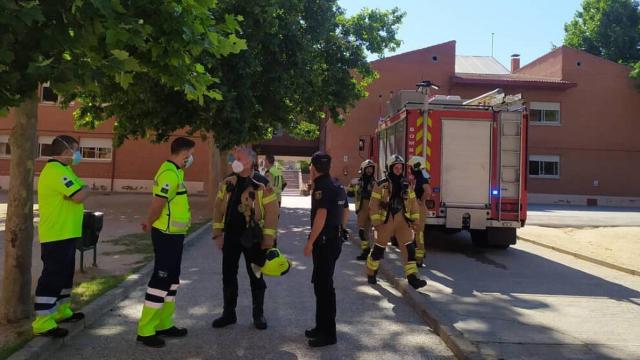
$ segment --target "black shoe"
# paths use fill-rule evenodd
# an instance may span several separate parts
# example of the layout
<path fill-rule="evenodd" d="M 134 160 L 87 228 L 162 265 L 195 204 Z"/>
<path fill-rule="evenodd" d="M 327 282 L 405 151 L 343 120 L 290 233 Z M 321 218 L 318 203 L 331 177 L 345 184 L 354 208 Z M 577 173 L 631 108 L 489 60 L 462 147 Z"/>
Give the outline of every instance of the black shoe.
<path fill-rule="evenodd" d="M 423 287 L 426 286 L 427 282 L 428 281 L 419 278 L 414 274 L 412 274 L 406 277 L 409 283 L 414 289 L 418 289 Z"/>
<path fill-rule="evenodd" d="M 186 328 L 179 328 L 175 326 L 172 327 L 164 330 L 160 330 L 156 331 L 156 335 L 161 336 L 176 338 L 184 337 L 186 336 L 188 332 Z"/>
<path fill-rule="evenodd" d="M 253 318 L 253 322 L 256 329 L 261 330 L 266 330 L 268 325 L 267 326 L 267 322 L 264 316 L 262 315 L 258 316 L 254 316 Z"/>
<path fill-rule="evenodd" d="M 416 261 L 416 263 L 417 267 L 421 268 L 425 266 L 423 262 L 423 260 L 419 261 Z"/>
<path fill-rule="evenodd" d="M 368 283 L 373 285 L 377 284 L 377 278 L 375 274 L 373 275 L 368 275 L 367 278 Z"/>
<path fill-rule="evenodd" d="M 317 338 L 308 340 L 308 345 L 311 347 L 322 347 L 330 345 L 333 345 L 337 343 L 337 339 L 335 338 L 330 338 L 322 336 L 322 337 Z"/>
<path fill-rule="evenodd" d="M 148 347 L 155 348 L 161 348 L 165 346 L 165 341 L 157 336 L 157 335 L 146 336 L 142 336 L 138 335 L 137 337 L 137 341 Z"/>
<path fill-rule="evenodd" d="M 237 322 L 237 318 L 235 314 L 231 315 L 227 315 L 223 313 L 223 315 L 212 322 L 212 327 L 215 328 L 222 328 L 236 323 Z"/>
<path fill-rule="evenodd" d="M 72 316 L 61 321 L 63 323 L 74 323 L 83 320 L 85 317 L 85 315 L 81 312 L 74 312 Z"/>
<path fill-rule="evenodd" d="M 67 336 L 69 332 L 66 328 L 57 327 L 52 329 L 51 329 L 43 333 L 36 334 L 34 335 L 54 338 L 63 338 Z"/>
<path fill-rule="evenodd" d="M 364 249 L 360 255 L 356 257 L 356 260 L 361 261 L 366 261 L 370 252 L 370 249 Z"/>
<path fill-rule="evenodd" d="M 305 330 L 305 337 L 312 339 L 317 338 L 321 335 L 319 330 L 316 328 L 311 328 L 313 329 Z"/>

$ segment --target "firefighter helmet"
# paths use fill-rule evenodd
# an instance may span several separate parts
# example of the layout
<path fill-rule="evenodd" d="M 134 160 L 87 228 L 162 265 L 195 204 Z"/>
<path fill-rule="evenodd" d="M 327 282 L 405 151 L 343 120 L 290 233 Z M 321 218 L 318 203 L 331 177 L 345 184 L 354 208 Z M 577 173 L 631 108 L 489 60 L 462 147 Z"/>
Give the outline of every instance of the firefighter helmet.
<path fill-rule="evenodd" d="M 417 171 L 421 169 L 425 169 L 426 167 L 426 162 L 424 158 L 420 156 L 414 156 L 409 159 L 409 160 L 407 164 L 413 169 Z"/>
<path fill-rule="evenodd" d="M 360 166 L 360 173 L 364 174 L 364 170 L 368 167 L 374 167 L 374 171 L 375 170 L 376 164 L 372 160 L 368 159 L 364 161 L 363 161 Z"/>
<path fill-rule="evenodd" d="M 405 163 L 405 161 L 403 157 L 397 154 L 393 154 L 395 155 L 391 155 L 387 162 L 387 169 L 391 174 L 393 166 L 397 164 L 402 164 L 404 169 Z"/>
<path fill-rule="evenodd" d="M 289 260 L 276 248 L 272 248 L 267 251 L 265 263 L 261 270 L 262 273 L 267 276 L 271 276 L 275 277 L 284 275 L 290 270 L 291 264 Z"/>

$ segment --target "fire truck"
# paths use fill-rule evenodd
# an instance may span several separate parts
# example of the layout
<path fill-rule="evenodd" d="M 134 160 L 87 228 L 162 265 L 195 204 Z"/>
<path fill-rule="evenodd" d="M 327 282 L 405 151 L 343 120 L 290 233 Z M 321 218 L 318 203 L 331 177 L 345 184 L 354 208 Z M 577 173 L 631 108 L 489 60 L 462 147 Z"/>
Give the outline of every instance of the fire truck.
<path fill-rule="evenodd" d="M 386 168 L 386 161 L 392 154 L 400 154 L 407 160 L 415 155 L 424 156 L 432 190 L 432 201 L 426 201 L 428 212 L 426 221 L 427 231 L 431 228 L 439 228 L 448 232 L 469 231 L 473 244 L 482 247 L 506 248 L 516 243 L 516 229 L 525 225 L 527 213 L 526 171 L 527 127 L 527 112 L 520 95 L 506 95 L 500 88 L 464 102 L 459 96 L 431 95 L 429 90 L 437 85 L 422 81 L 418 86 L 420 91 L 410 90 L 398 92 L 389 102 L 389 115 L 380 119 L 373 142 L 373 158 L 377 160 L 381 171 Z"/>

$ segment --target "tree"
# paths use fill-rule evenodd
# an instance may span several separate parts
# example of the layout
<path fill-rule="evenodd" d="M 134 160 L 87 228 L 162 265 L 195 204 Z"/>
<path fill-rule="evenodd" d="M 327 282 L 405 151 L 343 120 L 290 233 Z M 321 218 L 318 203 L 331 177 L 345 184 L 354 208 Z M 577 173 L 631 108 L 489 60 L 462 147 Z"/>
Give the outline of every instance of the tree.
<path fill-rule="evenodd" d="M 640 20 L 639 5 L 637 1 L 627 0 L 583 0 L 582 9 L 576 12 L 574 19 L 565 25 L 565 36 L 564 43 L 569 46 L 586 51 L 592 54 L 603 57 L 609 60 L 633 66 L 640 60 Z"/>
<path fill-rule="evenodd" d="M 192 133 L 200 131 L 214 134 L 216 143 L 223 150 L 240 143 L 254 142 L 270 138 L 274 130 L 282 129 L 297 137 L 312 138 L 317 136 L 320 123 L 325 120 L 327 113 L 335 122 L 343 121 L 343 114 L 360 99 L 366 96 L 365 88 L 376 77 L 367 60 L 367 52 L 383 56 L 386 51 L 396 49 L 400 43 L 396 36 L 398 27 L 404 16 L 397 8 L 390 10 L 365 9 L 350 18 L 335 1 L 321 0 L 264 0 L 248 1 L 220 0 L 212 13 L 219 23 L 229 22 L 227 14 L 236 14 L 242 18 L 242 34 L 247 43 L 247 50 L 215 61 L 205 58 L 201 60 L 206 72 L 221 74 L 217 85 L 223 95 L 221 102 L 205 99 L 203 108 L 187 100 L 185 96 L 172 89 L 157 87 L 154 81 L 142 81 L 132 85 L 124 92 L 114 87 L 113 91 L 87 92 L 77 95 L 84 106 L 75 113 L 79 124 L 90 127 L 119 113 L 115 136 L 119 142 L 129 138 L 153 136 L 156 141 L 163 141 L 174 131 L 188 127 Z M 168 111 L 158 117 L 151 109 L 160 106 Z"/>
<path fill-rule="evenodd" d="M 85 94 L 96 96 L 106 92 L 124 92 L 142 82 L 150 82 L 160 91 L 170 91 L 179 95 L 188 106 L 197 109 L 207 101 L 212 102 L 222 98 L 216 73 L 206 70 L 199 60 L 207 58 L 210 62 L 245 48 L 245 42 L 234 35 L 239 30 L 237 17 L 225 15 L 225 22 L 216 22 L 212 16 L 216 0 L 180 0 L 170 1 L 144 0 L 127 2 L 96 0 L 24 1 L 0 0 L 0 95 L 0 112 L 6 113 L 12 106 L 15 114 L 15 126 L 10 137 L 12 152 L 8 209 L 5 236 L 4 282 L 0 307 L 0 322 L 12 322 L 27 318 L 31 315 L 30 277 L 33 234 L 33 183 L 38 100 L 37 91 L 40 83 L 50 81 L 55 91 L 64 98 L 63 106 Z M 164 112 L 163 108 L 143 109 L 150 114 Z M 140 111 L 146 104 L 131 105 L 132 109 Z M 114 97 L 112 105 L 117 108 L 118 99 Z M 119 117 L 123 115 L 116 111 L 111 114 Z M 127 128 L 120 120 L 118 126 Z"/>

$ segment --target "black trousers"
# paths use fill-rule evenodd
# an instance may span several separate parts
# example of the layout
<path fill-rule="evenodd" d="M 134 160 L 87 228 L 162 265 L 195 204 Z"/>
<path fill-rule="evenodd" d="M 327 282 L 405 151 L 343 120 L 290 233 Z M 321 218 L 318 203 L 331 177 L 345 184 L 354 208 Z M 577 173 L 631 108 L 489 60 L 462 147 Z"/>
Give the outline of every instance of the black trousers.
<path fill-rule="evenodd" d="M 43 263 L 43 269 L 36 288 L 34 308 L 37 316 L 45 316 L 54 313 L 58 304 L 69 301 L 73 284 L 73 280 L 75 268 L 75 245 L 77 238 L 69 239 L 45 243 L 41 243 L 41 259 Z"/>
<path fill-rule="evenodd" d="M 246 270 L 248 274 L 252 292 L 266 290 L 266 284 L 262 276 L 260 278 L 256 277 L 250 266 L 251 262 L 258 262 L 259 249 L 248 249 L 243 247 L 239 241 L 240 235 L 231 233 L 225 233 L 224 243 L 222 251 L 223 255 L 222 268 L 223 266 L 223 289 L 238 289 L 237 275 L 239 266 L 240 255 L 244 255 Z"/>
<path fill-rule="evenodd" d="M 152 275 L 148 283 L 148 289 L 145 296 L 146 304 L 153 307 L 157 307 L 164 303 L 167 296 L 172 302 L 177 293 L 181 269 L 181 264 L 185 235 L 181 234 L 166 234 L 155 228 L 152 228 L 151 236 L 154 250 L 154 267 Z"/>
<path fill-rule="evenodd" d="M 341 252 L 342 241 L 337 234 L 328 237 L 321 235 L 314 244 L 313 253 L 313 267 L 312 281 L 316 298 L 316 329 L 328 339 L 336 339 L 336 298 L 333 280 L 335 266 Z"/>

